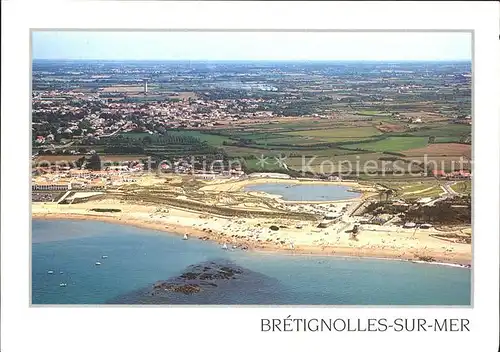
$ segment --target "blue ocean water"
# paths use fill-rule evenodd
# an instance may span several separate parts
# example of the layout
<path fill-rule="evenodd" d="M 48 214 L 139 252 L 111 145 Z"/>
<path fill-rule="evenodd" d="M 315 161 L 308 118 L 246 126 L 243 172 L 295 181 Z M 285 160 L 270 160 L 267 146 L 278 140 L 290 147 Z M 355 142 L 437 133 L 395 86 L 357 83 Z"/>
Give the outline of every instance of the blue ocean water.
<path fill-rule="evenodd" d="M 282 196 L 282 200 L 293 201 L 330 201 L 343 200 L 355 198 L 360 196 L 360 194 L 356 192 L 351 192 L 349 186 L 339 185 L 298 184 L 276 183 L 266 183 L 246 186 L 244 189 L 247 191 L 259 191 Z"/>
<path fill-rule="evenodd" d="M 469 305 L 471 301 L 471 269 L 385 260 L 259 253 L 236 250 L 222 250 L 219 244 L 192 238 L 184 242 L 180 236 L 127 226 L 93 221 L 45 220 L 34 220 L 32 226 L 32 304 L 103 304 L 134 292 L 149 287 L 159 280 L 165 280 L 178 275 L 191 265 L 217 259 L 228 260 L 252 272 L 259 279 L 248 282 L 246 286 L 217 288 L 207 296 L 185 295 L 178 303 L 242 304 L 349 305 Z M 60 287 L 60 283 L 67 283 L 66 287 Z M 98 260 L 102 265 L 95 265 Z"/>

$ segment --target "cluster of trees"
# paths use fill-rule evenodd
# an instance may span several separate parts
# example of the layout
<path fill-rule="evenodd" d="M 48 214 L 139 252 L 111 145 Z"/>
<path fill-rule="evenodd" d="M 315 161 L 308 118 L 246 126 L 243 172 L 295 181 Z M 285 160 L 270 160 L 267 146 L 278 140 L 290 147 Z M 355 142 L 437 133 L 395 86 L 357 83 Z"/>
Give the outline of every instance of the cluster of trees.
<path fill-rule="evenodd" d="M 392 194 L 391 190 L 387 190 L 379 193 L 380 201 L 372 203 L 366 207 L 364 212 L 374 215 L 387 214 L 397 214 L 403 212 L 405 213 L 405 221 L 409 221 L 417 223 L 428 222 L 445 225 L 464 223 L 471 223 L 471 209 L 470 196 L 437 202 L 434 206 L 428 207 L 414 204 L 409 208 L 399 205 L 386 202 Z"/>
<path fill-rule="evenodd" d="M 409 209 L 406 214 L 405 219 L 414 222 L 430 222 L 438 224 L 450 224 L 465 223 L 469 224 L 471 221 L 471 211 L 470 200 L 468 203 L 458 206 L 452 202 L 448 201 L 444 201 L 435 203 L 435 206 L 429 207 L 418 207 Z"/>
<path fill-rule="evenodd" d="M 159 136 L 151 135 L 147 135 L 143 137 L 137 137 L 120 134 L 97 141 L 96 144 L 111 146 L 146 146 L 159 145 L 163 146 L 174 145 L 202 145 L 206 148 L 207 143 L 194 136 L 178 134 L 170 134 L 166 133 Z"/>
<path fill-rule="evenodd" d="M 461 135 L 455 143 L 467 144 L 471 144 L 471 139 L 472 141 L 471 135 L 467 134 L 463 134 L 465 135 Z M 449 140 L 445 140 L 441 142 L 440 141 L 436 141 L 436 137 L 434 136 L 429 136 L 428 142 L 429 144 L 438 143 L 450 143 L 450 141 Z"/>
<path fill-rule="evenodd" d="M 97 171 L 101 170 L 102 166 L 101 160 L 100 156 L 96 153 L 89 156 L 91 157 L 83 156 L 75 161 L 75 165 L 79 168 L 84 167 L 89 170 L 96 171 Z"/>
<path fill-rule="evenodd" d="M 107 154 L 143 154 L 145 150 L 142 146 L 134 145 L 129 145 L 123 144 L 125 145 L 118 145 L 108 146 L 103 149 L 103 152 Z"/>

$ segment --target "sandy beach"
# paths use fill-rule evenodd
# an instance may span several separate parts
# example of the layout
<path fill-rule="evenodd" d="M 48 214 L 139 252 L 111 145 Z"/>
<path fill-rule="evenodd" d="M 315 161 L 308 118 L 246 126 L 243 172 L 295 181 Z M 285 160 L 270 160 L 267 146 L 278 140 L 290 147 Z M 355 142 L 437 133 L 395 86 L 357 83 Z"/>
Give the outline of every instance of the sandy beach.
<path fill-rule="evenodd" d="M 313 221 L 303 221 L 284 219 L 262 218 L 225 217 L 181 209 L 170 206 L 160 206 L 136 204 L 112 199 L 104 199 L 69 205 L 50 203 L 32 203 L 32 219 L 71 219 L 104 221 L 146 228 L 210 240 L 238 248 L 260 251 L 310 255 L 330 255 L 360 257 L 370 257 L 417 261 L 422 258 L 431 258 L 435 262 L 465 265 L 470 265 L 472 254 L 471 244 L 452 242 L 430 236 L 442 233 L 435 229 L 405 229 L 395 225 L 382 226 L 374 225 L 364 225 L 357 236 L 357 240 L 352 240 L 347 232 L 350 224 L 341 222 L 326 228 L 317 228 L 318 223 Z M 114 208 L 122 211 L 105 213 L 92 211 L 93 208 Z M 351 201 L 335 202 L 340 206 L 353 206 L 358 203 Z M 450 229 L 450 231 L 469 231 L 470 227 Z M 231 189 L 231 183 L 227 183 L 222 186 Z M 279 230 L 270 229 L 274 224 Z M 236 186 L 241 189 L 241 182 Z"/>

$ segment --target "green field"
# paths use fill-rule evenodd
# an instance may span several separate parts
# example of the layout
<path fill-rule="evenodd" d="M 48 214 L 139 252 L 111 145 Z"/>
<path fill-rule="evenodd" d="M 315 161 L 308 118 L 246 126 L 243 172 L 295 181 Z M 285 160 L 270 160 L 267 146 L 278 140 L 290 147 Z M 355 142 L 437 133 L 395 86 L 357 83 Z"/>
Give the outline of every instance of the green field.
<path fill-rule="evenodd" d="M 269 150 L 256 148 L 252 148 L 235 146 L 225 146 L 224 149 L 229 156 L 236 157 L 240 157 L 255 156 L 263 154 L 269 153 Z"/>
<path fill-rule="evenodd" d="M 432 182 L 410 183 L 409 185 L 405 186 L 400 189 L 401 194 L 405 197 L 421 197 L 425 196 L 429 194 L 441 193 L 444 191 L 440 187 L 439 182 L 435 181 L 430 181 Z"/>
<path fill-rule="evenodd" d="M 405 150 L 419 148 L 427 146 L 428 138 L 426 137 L 389 137 L 382 140 L 372 142 L 364 143 L 359 143 L 344 145 L 343 147 L 353 150 L 360 149 L 364 150 L 368 150 L 376 152 L 397 152 Z"/>
<path fill-rule="evenodd" d="M 470 125 L 456 124 L 442 124 L 436 125 L 428 125 L 422 126 L 422 128 L 418 130 L 406 133 L 414 136 L 424 136 L 447 137 L 459 137 L 463 135 L 467 135 L 471 134 L 472 129 Z"/>
<path fill-rule="evenodd" d="M 355 138 L 375 136 L 382 134 L 380 131 L 373 127 L 352 127 L 346 128 L 342 127 L 340 128 L 336 128 L 313 130 L 289 132 L 285 134 L 295 136 L 316 137 L 320 139 L 329 138 Z"/>
<path fill-rule="evenodd" d="M 296 136 L 285 136 L 278 137 L 278 135 L 274 135 L 273 138 L 264 138 L 256 140 L 255 139 L 255 143 L 259 145 L 275 144 L 284 145 L 308 145 L 322 143 L 323 141 L 311 138 Z"/>
<path fill-rule="evenodd" d="M 365 165 L 368 165 L 369 171 L 380 168 L 382 164 L 379 158 L 383 155 L 378 153 L 371 153 L 369 154 L 334 155 L 305 155 L 302 157 L 293 157 L 286 160 L 286 164 L 291 168 L 297 170 L 308 171 L 312 170 L 317 173 L 325 173 L 353 171 L 362 171 Z"/>
<path fill-rule="evenodd" d="M 456 143 L 461 141 L 461 137 L 459 136 L 439 136 L 435 138 L 435 143 Z"/>
<path fill-rule="evenodd" d="M 386 187 L 395 191 L 395 196 L 404 199 L 409 200 L 413 200 L 426 197 L 430 197 L 432 198 L 437 197 L 444 192 L 440 186 L 439 182 L 435 180 L 429 181 L 410 181 L 412 182 L 405 181 L 401 182 L 396 180 L 388 180 L 387 182 L 383 182 L 380 184 Z"/>
<path fill-rule="evenodd" d="M 460 181 L 450 187 L 456 192 L 462 194 L 466 194 L 470 195 L 472 190 L 472 182 L 470 181 Z"/>
<path fill-rule="evenodd" d="M 197 138 L 202 141 L 206 141 L 209 145 L 218 147 L 222 145 L 224 141 L 229 141 L 230 139 L 224 136 L 202 132 L 203 131 L 190 131 L 192 130 L 175 131 L 170 130 L 166 133 L 169 135 L 187 136 Z"/>
<path fill-rule="evenodd" d="M 168 130 L 166 135 L 142 133 L 122 133 L 126 143 L 139 142 L 145 154 L 156 156 L 217 154 L 220 147 L 229 159 L 237 158 L 245 160 L 246 166 L 253 170 L 279 170 L 280 165 L 275 163 L 274 157 L 280 155 L 286 156 L 286 164 L 290 170 L 302 170 L 306 163 L 313 171 L 326 173 L 350 170 L 361 171 L 360 178 L 375 172 L 387 171 L 389 176 L 392 172 L 422 171 L 419 165 L 423 161 L 419 156 L 408 158 L 419 162 L 415 164 L 396 159 L 403 156 L 389 154 L 428 146 L 429 136 L 435 136 L 435 142 L 458 142 L 470 133 L 471 128 L 467 125 L 435 123 L 418 125 L 420 129 L 402 132 L 383 132 L 376 128 L 382 120 L 372 121 L 344 120 L 340 121 L 328 119 L 316 120 L 292 120 L 213 130 Z M 452 168 L 450 156 L 434 157 L 440 164 L 436 168 L 448 170 Z M 428 185 L 413 185 L 401 192 L 407 193 L 427 189 Z M 257 164 L 261 155 L 268 156 L 269 163 L 263 169 Z M 441 192 L 440 187 L 414 195 L 423 196 Z M 360 113 L 375 116 L 381 114 L 380 110 L 367 110 Z M 390 124 L 399 124 L 402 122 L 386 117 L 382 117 Z M 368 171 L 363 165 L 370 162 Z M 142 153 L 138 148 L 134 153 Z"/>
<path fill-rule="evenodd" d="M 151 134 L 144 132 L 125 132 L 123 133 L 119 133 L 115 136 L 119 137 L 120 136 L 126 139 L 137 140 L 141 140 L 146 137 L 149 137 L 153 139 L 154 140 L 155 140 L 160 136 L 157 134 Z"/>
<path fill-rule="evenodd" d="M 403 194 L 402 196 L 403 198 L 408 200 L 413 199 L 424 198 L 428 197 L 433 198 L 439 197 L 444 192 L 442 188 L 438 186 L 435 186 L 430 189 L 423 192 L 411 194 Z"/>
<path fill-rule="evenodd" d="M 391 116 L 391 113 L 385 111 L 369 110 L 364 110 L 362 111 L 358 111 L 357 113 L 358 115 L 369 116 L 380 116 L 384 117 Z"/>
<path fill-rule="evenodd" d="M 285 160 L 288 167 L 296 170 L 311 171 L 318 173 L 323 173 L 342 172 L 345 174 L 350 171 L 352 175 L 362 177 L 363 174 L 379 173 L 383 171 L 389 175 L 393 172 L 397 172 L 400 175 L 409 171 L 417 173 L 422 170 L 417 166 L 405 163 L 401 160 L 397 160 L 396 164 L 392 161 L 382 160 L 387 156 L 381 153 L 367 153 L 360 154 L 321 156 L 305 155 L 304 158 L 300 157 L 291 157 Z"/>
<path fill-rule="evenodd" d="M 357 171 L 364 172 L 364 165 L 369 162 L 369 171 L 377 171 L 384 165 L 379 158 L 384 154 L 376 153 L 369 154 L 343 155 L 316 155 L 312 154 L 308 155 L 292 155 L 282 154 L 285 156 L 284 161 L 288 168 L 298 171 L 311 171 L 317 173 L 322 173 L 345 172 L 349 171 L 353 172 Z M 280 153 L 264 153 L 263 155 L 268 158 L 264 164 L 259 163 L 259 158 L 246 159 L 246 165 L 259 170 L 279 170 L 280 166 L 275 158 Z M 286 169 L 280 169 L 284 171 Z"/>
<path fill-rule="evenodd" d="M 238 138 L 251 141 L 257 145 L 262 146 L 270 145 L 283 146 L 290 145 L 303 146 L 319 144 L 347 142 L 352 141 L 354 142 L 363 140 L 373 136 L 377 136 L 382 133 L 373 127 L 341 127 L 339 128 L 311 129 L 289 132 L 250 133 L 233 135 L 233 138 Z"/>
<path fill-rule="evenodd" d="M 238 131 L 224 131 L 220 133 L 224 135 L 225 136 L 230 137 L 235 139 L 256 140 L 264 139 L 269 138 L 277 138 L 281 135 L 272 131 L 268 132 L 258 132 Z M 283 138 L 288 136 L 282 136 Z"/>
<path fill-rule="evenodd" d="M 260 131 L 264 130 L 273 129 L 284 131 L 286 130 L 290 131 L 295 130 L 311 128 L 317 128 L 325 125 L 329 123 L 328 121 L 309 120 L 301 121 L 285 121 L 280 122 L 276 122 L 261 124 L 256 124 L 250 127 L 256 131 Z M 250 128 L 246 129 L 249 130 Z"/>

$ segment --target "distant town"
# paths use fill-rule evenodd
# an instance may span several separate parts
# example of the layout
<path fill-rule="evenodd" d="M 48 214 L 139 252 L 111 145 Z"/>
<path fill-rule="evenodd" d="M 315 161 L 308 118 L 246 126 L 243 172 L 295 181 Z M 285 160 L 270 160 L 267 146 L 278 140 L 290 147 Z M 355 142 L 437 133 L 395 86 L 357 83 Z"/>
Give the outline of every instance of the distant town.
<path fill-rule="evenodd" d="M 80 140 L 80 144 L 111 137 L 120 132 L 164 133 L 169 129 L 206 129 L 227 127 L 254 120 L 261 122 L 279 117 L 305 117 L 331 119 L 346 118 L 345 112 L 359 113 L 371 107 L 375 110 L 381 107 L 383 113 L 412 124 L 423 123 L 429 113 L 438 113 L 455 123 L 471 124 L 470 107 L 470 64 L 437 64 L 336 64 L 316 63 L 300 65 L 287 63 L 248 64 L 160 63 L 67 62 L 35 61 L 33 65 L 33 134 L 35 143 L 59 142 L 66 139 Z M 432 105 L 426 107 L 421 116 L 404 114 L 402 105 L 408 105 L 407 98 L 415 105 L 430 100 L 435 100 Z M 400 107 L 388 108 L 399 103 Z M 353 66 L 357 71 L 351 73 Z"/>
<path fill-rule="evenodd" d="M 304 155 L 324 154 L 330 149 L 330 156 L 392 152 L 421 148 L 442 149 L 441 156 L 467 155 L 471 141 L 470 86 L 470 63 L 285 63 L 265 62 L 250 63 L 156 62 L 83 62 L 35 60 L 33 64 L 32 134 L 34 156 L 53 156 L 97 154 L 111 156 L 151 156 L 156 163 L 166 157 L 198 156 L 200 150 L 216 159 L 238 158 L 244 161 L 245 168 L 255 171 L 255 155 L 283 153 L 290 159 Z M 459 143 L 460 152 L 447 152 L 448 143 Z"/>

